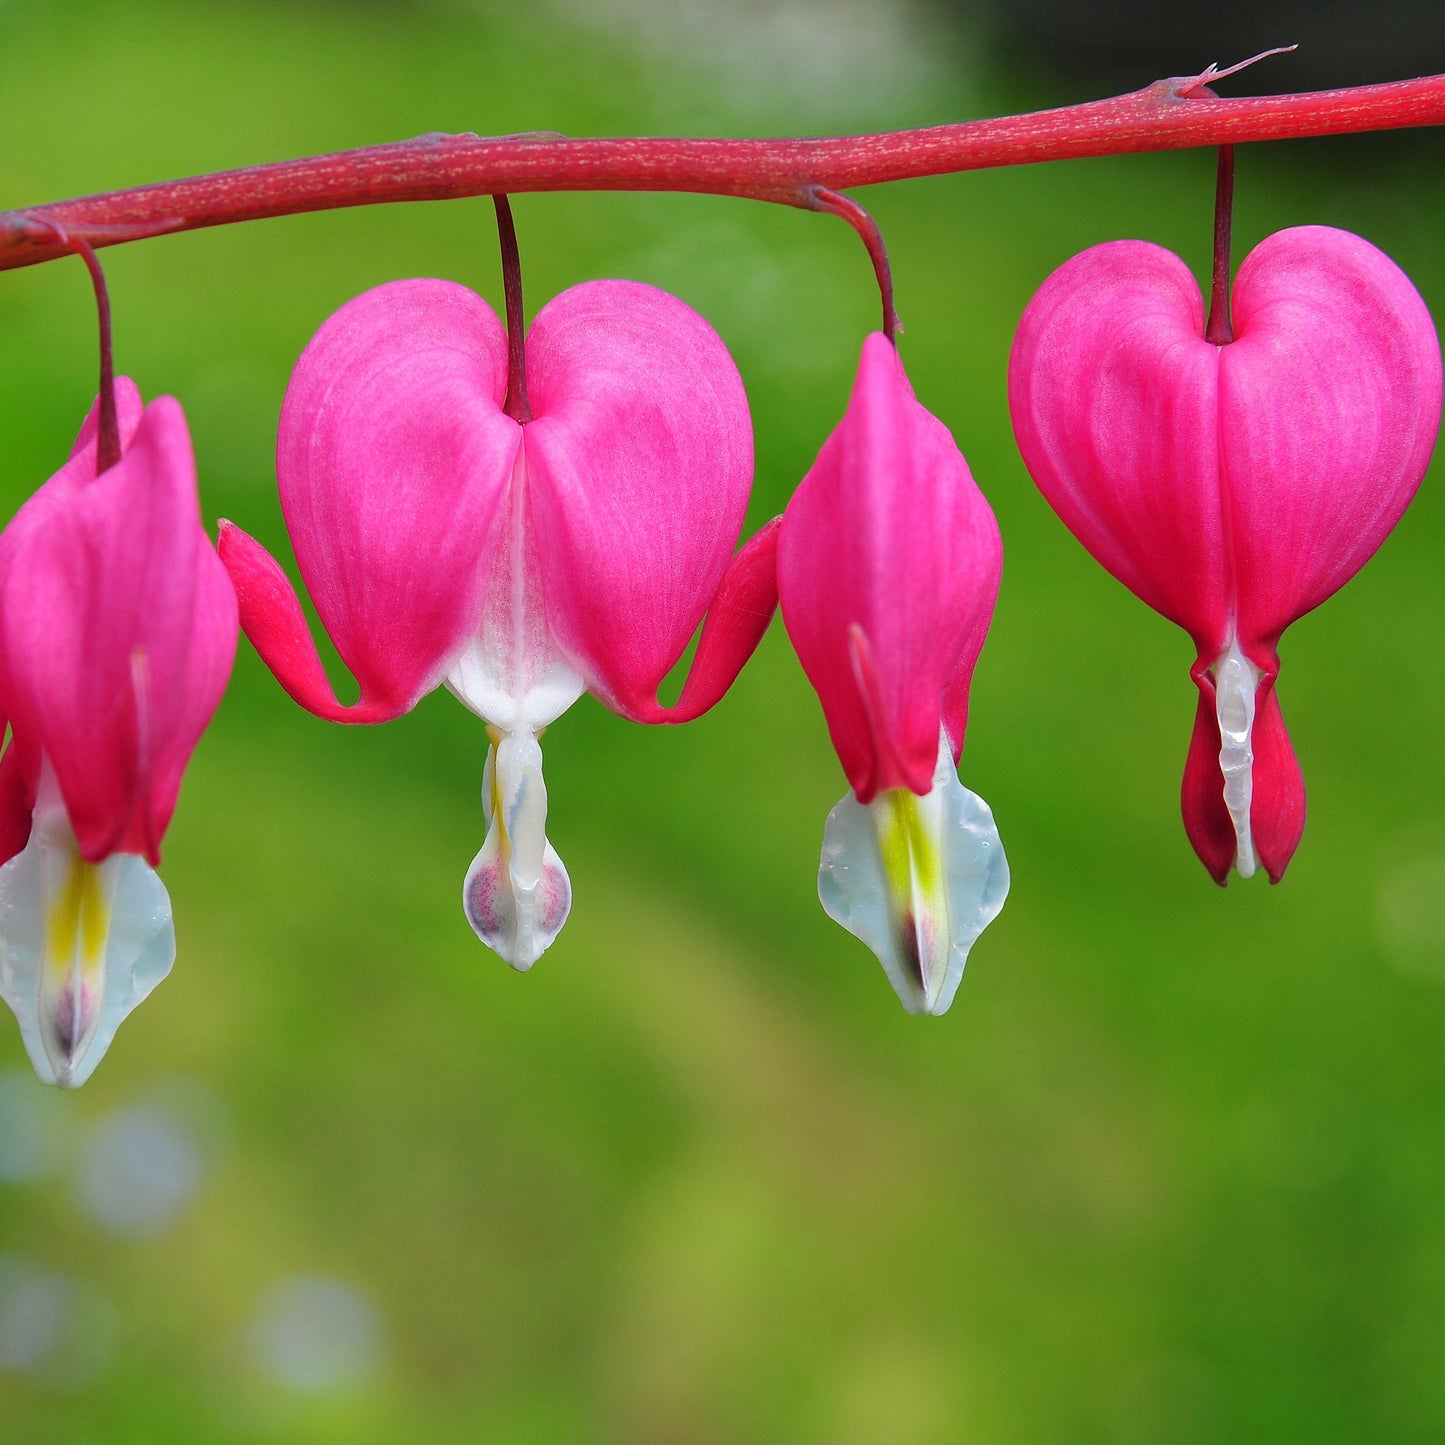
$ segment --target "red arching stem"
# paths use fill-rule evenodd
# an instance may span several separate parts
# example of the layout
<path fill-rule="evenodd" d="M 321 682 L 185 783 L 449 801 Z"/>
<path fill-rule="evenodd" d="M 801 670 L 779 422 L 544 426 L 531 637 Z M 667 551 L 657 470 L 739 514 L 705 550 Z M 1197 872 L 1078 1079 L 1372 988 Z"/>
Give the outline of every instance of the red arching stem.
<path fill-rule="evenodd" d="M 896 332 L 902 328 L 895 308 L 890 263 L 880 230 L 871 215 L 860 205 L 852 199 L 821 186 L 812 187 L 813 208 L 838 216 L 848 222 L 862 239 L 872 262 L 881 297 L 883 330 L 889 340 L 896 343 Z"/>
<path fill-rule="evenodd" d="M 1224 345 L 1234 341 L 1230 309 L 1231 259 L 1231 232 L 1234 177 L 1234 149 L 1231 144 L 1219 147 L 1215 205 L 1211 299 L 1205 339 L 1214 345 Z"/>
<path fill-rule="evenodd" d="M 863 185 L 984 168 L 1104 155 L 1445 124 L 1445 76 L 1294 95 L 1227 100 L 1198 93 L 1218 72 L 1163 80 L 1130 95 L 1038 113 L 884 134 L 822 139 L 571 139 L 543 134 L 494 138 L 442 135 L 181 180 L 0 214 L 0 270 L 47 261 L 65 253 L 52 228 L 58 224 L 97 247 L 188 229 L 356 205 L 531 191 L 600 190 L 676 191 L 738 196 L 812 209 L 816 186 L 837 192 Z"/>
<path fill-rule="evenodd" d="M 508 378 L 504 412 L 520 424 L 531 421 L 532 415 L 526 389 L 525 364 L 525 319 L 521 268 L 516 234 L 509 202 L 505 195 L 499 194 L 492 196 L 496 213 L 503 279 L 508 343 Z"/>

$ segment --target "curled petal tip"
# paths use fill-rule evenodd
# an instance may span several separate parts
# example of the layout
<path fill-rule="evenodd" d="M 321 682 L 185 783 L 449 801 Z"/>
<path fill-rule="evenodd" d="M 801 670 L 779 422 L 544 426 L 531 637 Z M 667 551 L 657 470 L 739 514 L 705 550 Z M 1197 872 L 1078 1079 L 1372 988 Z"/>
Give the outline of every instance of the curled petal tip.
<path fill-rule="evenodd" d="M 217 552 L 235 590 L 240 628 L 287 693 L 305 709 L 330 721 L 364 723 L 387 721 L 408 712 L 436 680 L 413 676 L 410 694 L 398 696 L 389 690 L 392 679 L 362 678 L 362 696 L 358 704 L 341 704 L 325 671 L 294 587 L 280 565 L 261 544 L 232 522 L 220 522 Z"/>

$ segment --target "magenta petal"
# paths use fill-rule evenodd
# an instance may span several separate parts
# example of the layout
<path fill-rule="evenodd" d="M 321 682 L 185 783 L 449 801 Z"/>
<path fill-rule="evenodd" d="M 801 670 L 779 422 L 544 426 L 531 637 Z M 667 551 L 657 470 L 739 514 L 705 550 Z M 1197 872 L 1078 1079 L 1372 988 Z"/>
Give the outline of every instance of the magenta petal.
<path fill-rule="evenodd" d="M 708 609 L 699 643 L 678 703 L 670 708 L 657 704 L 655 695 L 627 703 L 618 710 L 634 721 L 650 723 L 680 723 L 696 719 L 720 701 L 758 645 L 777 607 L 776 544 L 782 518 L 774 518 L 758 531 L 734 557 Z"/>
<path fill-rule="evenodd" d="M 1224 887 L 1236 858 L 1237 838 L 1235 827 L 1225 803 L 1219 757 L 1221 740 L 1215 707 L 1215 689 L 1206 672 L 1196 677 L 1201 692 L 1186 761 L 1181 792 L 1181 806 L 1186 833 L 1195 852 L 1216 882 Z"/>
<path fill-rule="evenodd" d="M 778 586 L 783 618 L 802 665 L 820 698 L 835 747 L 857 796 L 866 803 L 880 788 L 907 787 L 922 794 L 930 788 L 938 754 L 941 719 L 961 730 L 951 744 L 961 748 L 968 684 L 997 594 L 1002 558 L 997 524 L 947 429 L 915 400 L 892 345 L 880 332 L 867 338 L 847 411 L 787 507 L 778 543 Z"/>
<path fill-rule="evenodd" d="M 181 704 L 172 721 L 165 748 L 157 755 L 149 801 L 151 836 L 158 841 L 163 835 L 174 811 L 184 768 L 219 704 L 231 674 L 238 637 L 238 605 L 234 587 L 217 554 L 204 536 L 197 549 L 195 604 L 184 688 L 179 691 Z"/>
<path fill-rule="evenodd" d="M 277 461 L 282 506 L 303 578 L 327 632 L 362 687 L 362 698 L 402 712 L 436 685 L 480 617 L 487 579 L 481 561 L 520 446 L 521 428 L 501 411 L 506 381 L 506 337 L 486 302 L 463 287 L 438 280 L 408 280 L 377 287 L 345 305 L 322 326 L 297 363 L 283 407 Z"/>
<path fill-rule="evenodd" d="M 33 748 L 28 747 L 12 733 L 0 763 L 0 865 L 21 851 L 29 838 L 39 772 L 39 759 Z M 0 735 L 4 730 L 4 720 L 0 718 Z"/>
<path fill-rule="evenodd" d="M 223 689 L 234 633 L 220 586 L 199 521 L 193 459 L 183 414 L 175 400 L 162 396 L 147 409 L 120 462 L 43 516 L 9 553 L 0 597 L 7 684 L 16 733 L 35 740 L 53 767 L 82 855 L 94 862 L 115 851 L 143 853 L 154 863 L 183 765 Z M 198 626 L 202 626 L 201 667 L 195 670 Z M 199 580 L 206 564 L 213 570 L 207 583 Z"/>
<path fill-rule="evenodd" d="M 1016 437 L 1026 466 L 1053 509 L 1096 559 L 1146 603 L 1189 631 L 1200 651 L 1214 655 L 1223 649 L 1229 611 L 1218 455 L 1218 348 L 1204 340 L 1203 306 L 1197 285 L 1183 261 L 1161 247 L 1138 241 L 1117 241 L 1093 247 L 1065 263 L 1050 276 L 1026 308 L 1015 339 L 1009 366 L 1009 400 Z"/>
<path fill-rule="evenodd" d="M 528 505 L 542 563 L 547 620 L 554 637 L 595 694 L 623 713 L 644 713 L 661 680 L 681 655 L 718 588 L 742 524 L 752 480 L 752 432 L 743 385 L 725 346 L 707 322 L 680 301 L 650 286 L 622 281 L 598 281 L 571 288 L 540 312 L 527 341 L 528 392 L 534 418 L 525 429 Z"/>
<path fill-rule="evenodd" d="M 1306 797 L 1303 775 L 1288 734 L 1272 682 L 1266 681 L 1260 689 L 1252 738 L 1254 755 L 1253 774 L 1253 799 L 1250 817 L 1255 851 L 1271 881 L 1278 884 L 1301 839 L 1306 819 Z"/>
<path fill-rule="evenodd" d="M 1311 225 L 1273 234 L 1253 250 L 1240 268 L 1234 291 L 1235 341 L 1220 352 L 1219 433 L 1234 536 L 1241 642 L 1252 654 L 1268 652 L 1285 626 L 1333 594 L 1377 549 L 1412 498 L 1431 457 L 1441 409 L 1441 357 L 1431 318 L 1414 287 L 1391 260 L 1359 236 Z"/>
<path fill-rule="evenodd" d="M 1272 882 L 1279 882 L 1302 837 L 1306 814 L 1304 779 L 1283 719 L 1271 675 L 1265 675 L 1258 692 L 1252 734 L 1252 799 L 1249 815 L 1253 849 Z M 1236 861 L 1237 833 L 1226 804 L 1220 764 L 1221 736 L 1217 717 L 1213 678 L 1202 663 L 1194 669 L 1200 697 L 1182 784 L 1182 809 L 1186 831 L 1193 848 L 1216 882 L 1223 886 Z"/>

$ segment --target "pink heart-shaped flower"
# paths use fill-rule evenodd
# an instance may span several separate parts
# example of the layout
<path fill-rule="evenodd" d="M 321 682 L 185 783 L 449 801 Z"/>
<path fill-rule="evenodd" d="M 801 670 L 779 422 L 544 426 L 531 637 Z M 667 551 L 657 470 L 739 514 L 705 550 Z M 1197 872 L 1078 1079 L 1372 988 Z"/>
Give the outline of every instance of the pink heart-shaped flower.
<path fill-rule="evenodd" d="M 1095 558 L 1145 602 L 1189 632 L 1198 652 L 1193 674 L 1202 694 L 1184 784 L 1185 825 L 1199 856 L 1220 883 L 1233 863 L 1248 874 L 1255 854 L 1275 882 L 1282 875 L 1304 826 L 1304 789 L 1273 690 L 1280 632 L 1343 585 L 1375 551 L 1408 505 L 1429 462 L 1440 420 L 1441 366 L 1436 330 L 1416 290 L 1389 258 L 1356 235 L 1325 227 L 1301 227 L 1271 235 L 1244 260 L 1233 290 L 1234 341 L 1221 347 L 1205 340 L 1204 306 L 1193 277 L 1177 256 L 1147 242 L 1123 241 L 1097 246 L 1065 263 L 1046 281 L 1023 314 L 1009 366 L 1010 408 L 1023 460 L 1046 499 Z"/>

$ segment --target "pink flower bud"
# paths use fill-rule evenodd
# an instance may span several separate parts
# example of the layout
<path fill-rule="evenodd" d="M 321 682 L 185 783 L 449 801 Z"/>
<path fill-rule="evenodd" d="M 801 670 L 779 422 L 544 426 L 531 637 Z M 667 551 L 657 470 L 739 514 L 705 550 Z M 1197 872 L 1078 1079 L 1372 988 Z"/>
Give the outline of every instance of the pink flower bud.
<path fill-rule="evenodd" d="M 132 382 L 117 380 L 121 458 L 97 477 L 96 414 L 87 421 L 68 463 L 22 507 L 0 538 L 0 699 L 12 731 L 0 776 L 0 941 L 0 991 L 17 1014 L 31 1059 L 43 1080 L 74 1086 L 88 1078 L 125 1014 L 168 972 L 175 953 L 168 898 L 152 869 L 175 804 L 184 768 L 224 689 L 236 648 L 237 612 L 233 588 L 201 525 L 189 435 L 179 403 L 163 396 L 144 409 Z"/>
<path fill-rule="evenodd" d="M 1003 560 L 994 516 L 946 428 L 916 401 L 892 342 L 878 332 L 866 339 L 848 409 L 786 509 L 778 544 L 778 590 L 784 621 L 803 667 L 819 696 L 832 738 L 853 792 L 828 817 L 819 887 L 825 910 L 873 949 L 909 1012 L 943 1013 L 953 1000 L 970 945 L 1002 906 L 1008 885 L 1007 867 L 988 806 L 959 783 L 955 765 L 962 751 L 971 678 L 994 607 Z"/>

